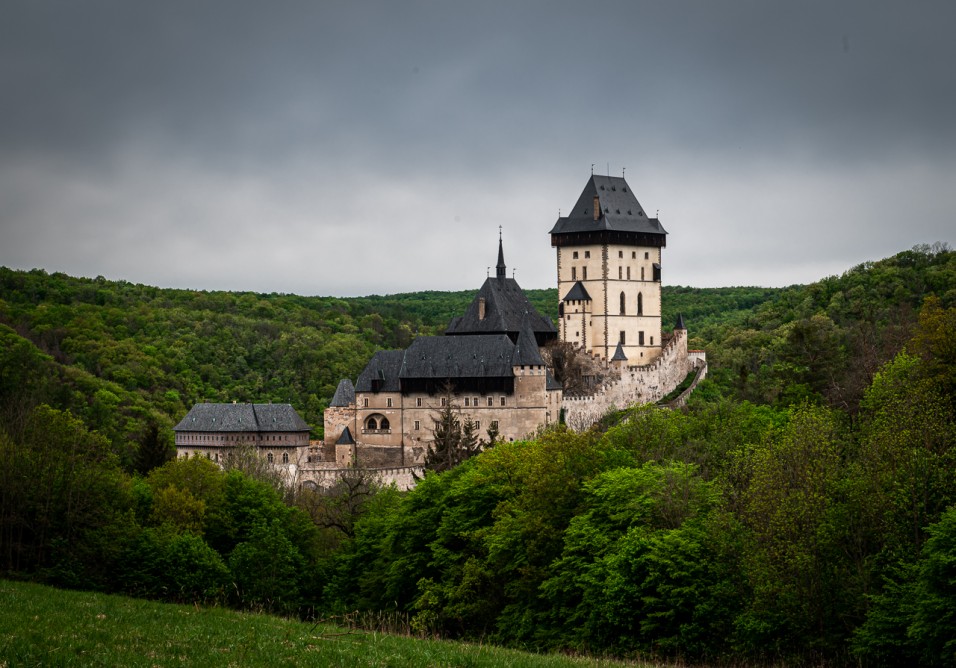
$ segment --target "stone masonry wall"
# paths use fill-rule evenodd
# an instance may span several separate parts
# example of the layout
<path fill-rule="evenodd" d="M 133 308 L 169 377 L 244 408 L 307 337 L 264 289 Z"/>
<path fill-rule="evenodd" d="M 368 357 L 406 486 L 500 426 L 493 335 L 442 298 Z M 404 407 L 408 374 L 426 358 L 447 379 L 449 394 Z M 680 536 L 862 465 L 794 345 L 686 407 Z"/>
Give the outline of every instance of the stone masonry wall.
<path fill-rule="evenodd" d="M 562 403 L 566 425 L 577 431 L 586 430 L 611 409 L 621 409 L 634 404 L 656 402 L 665 396 L 684 379 L 694 365 L 688 356 L 686 330 L 675 330 L 674 335 L 663 349 L 660 357 L 652 364 L 641 366 L 629 366 L 621 369 L 620 377 L 603 387 L 594 395 L 582 397 L 565 397 Z"/>

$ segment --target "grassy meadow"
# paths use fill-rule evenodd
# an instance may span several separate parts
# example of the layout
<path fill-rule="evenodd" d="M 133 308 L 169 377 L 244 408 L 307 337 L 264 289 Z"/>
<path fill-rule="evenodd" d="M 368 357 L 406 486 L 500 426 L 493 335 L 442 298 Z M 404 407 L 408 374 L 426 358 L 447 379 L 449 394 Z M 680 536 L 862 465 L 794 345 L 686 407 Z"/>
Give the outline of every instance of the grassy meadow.
<path fill-rule="evenodd" d="M 224 609 L 157 603 L 118 596 L 64 590 L 28 583 L 0 580 L 0 667 L 39 666 L 298 666 L 339 666 L 351 668 L 393 666 L 514 666 L 532 668 L 641 665 L 578 657 L 531 654 L 484 645 L 422 639 L 301 622 L 273 616 L 237 612 Z"/>

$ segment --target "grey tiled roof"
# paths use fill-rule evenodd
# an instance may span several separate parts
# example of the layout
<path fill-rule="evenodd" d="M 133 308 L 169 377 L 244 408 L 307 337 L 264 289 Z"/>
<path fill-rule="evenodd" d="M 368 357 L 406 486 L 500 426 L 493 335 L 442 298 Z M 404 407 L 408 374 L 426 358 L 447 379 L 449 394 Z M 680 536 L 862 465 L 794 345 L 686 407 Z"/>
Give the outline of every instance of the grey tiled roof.
<path fill-rule="evenodd" d="M 623 351 L 622 344 L 618 342 L 615 352 L 610 361 L 627 361 L 628 359 Z"/>
<path fill-rule="evenodd" d="M 591 301 L 591 298 L 581 281 L 577 281 L 572 287 L 562 301 L 568 302 L 569 301 Z"/>
<path fill-rule="evenodd" d="M 657 218 L 649 218 L 624 179 L 619 177 L 592 175 L 578 200 L 567 217 L 560 217 L 549 234 L 560 234 L 597 231 L 616 231 L 663 235 L 667 234 Z M 601 211 L 598 221 L 593 219 L 593 200 L 596 195 L 599 199 Z"/>
<path fill-rule="evenodd" d="M 675 329 L 680 330 L 686 330 L 686 327 L 681 313 L 679 313 L 675 327 Z"/>
<path fill-rule="evenodd" d="M 399 373 L 402 367 L 402 361 L 405 351 L 401 350 L 377 351 L 359 376 L 355 388 L 355 392 L 369 392 L 373 391 L 388 392 L 400 392 Z"/>
<path fill-rule="evenodd" d="M 344 407 L 355 403 L 355 389 L 350 379 L 342 379 L 338 385 L 329 406 L 332 407 Z"/>
<path fill-rule="evenodd" d="M 545 365 L 541 355 L 533 334 L 529 329 L 526 328 L 521 330 L 514 351 L 511 362 L 512 366 L 527 365 Z"/>
<path fill-rule="evenodd" d="M 474 335 L 417 337 L 405 352 L 401 373 L 401 378 L 439 379 L 505 377 L 513 377 L 512 362 L 515 347 L 506 334 L 493 335 Z"/>
<path fill-rule="evenodd" d="M 174 427 L 174 431 L 235 432 L 295 432 L 310 431 L 310 428 L 290 404 L 262 404 L 203 403 L 194 405 L 184 418 Z"/>
<path fill-rule="evenodd" d="M 452 320 L 445 333 L 449 335 L 485 334 L 510 333 L 516 336 L 524 326 L 530 326 L 533 332 L 540 334 L 545 338 L 553 338 L 557 331 L 551 320 L 543 316 L 536 310 L 518 284 L 513 278 L 488 277 L 463 316 Z M 479 303 L 481 299 L 485 299 L 485 318 L 479 319 Z"/>
<path fill-rule="evenodd" d="M 336 442 L 337 445 L 351 445 L 356 444 L 349 428 L 346 426 L 342 433 Z"/>
<path fill-rule="evenodd" d="M 546 390 L 550 391 L 563 389 L 562 384 L 556 381 L 549 368 L 546 372 Z"/>

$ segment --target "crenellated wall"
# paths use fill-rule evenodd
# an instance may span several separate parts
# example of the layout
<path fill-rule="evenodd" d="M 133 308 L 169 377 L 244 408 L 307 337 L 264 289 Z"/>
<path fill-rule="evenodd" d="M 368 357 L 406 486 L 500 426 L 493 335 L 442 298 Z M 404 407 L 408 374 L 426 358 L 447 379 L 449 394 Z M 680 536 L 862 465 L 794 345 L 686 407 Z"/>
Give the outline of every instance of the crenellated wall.
<path fill-rule="evenodd" d="M 308 465 L 299 469 L 299 484 L 316 489 L 328 489 L 334 486 L 343 473 L 343 469 L 339 468 L 335 462 L 324 462 L 314 465 Z M 365 470 L 373 475 L 378 483 L 384 485 L 395 484 L 398 489 L 403 491 L 413 488 L 417 482 L 415 476 L 424 477 L 424 469 L 419 466 L 403 467 L 371 468 Z"/>
<path fill-rule="evenodd" d="M 625 408 L 632 405 L 657 402 L 679 385 L 703 355 L 702 351 L 696 351 L 693 360 L 687 350 L 687 330 L 678 329 L 663 348 L 660 357 L 651 364 L 638 366 L 625 366 L 618 369 L 619 375 L 604 386 L 596 394 L 579 397 L 565 397 L 562 403 L 566 425 L 577 431 L 586 430 L 610 410 Z"/>

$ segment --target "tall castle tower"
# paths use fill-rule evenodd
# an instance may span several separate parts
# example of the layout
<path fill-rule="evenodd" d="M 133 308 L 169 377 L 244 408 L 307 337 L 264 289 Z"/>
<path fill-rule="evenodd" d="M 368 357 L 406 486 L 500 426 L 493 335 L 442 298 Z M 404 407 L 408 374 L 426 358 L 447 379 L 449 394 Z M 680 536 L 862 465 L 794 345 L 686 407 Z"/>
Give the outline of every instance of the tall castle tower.
<path fill-rule="evenodd" d="M 661 250 L 666 244 L 666 232 L 657 219 L 648 217 L 623 177 L 592 175 L 568 217 L 560 217 L 551 231 L 551 245 L 556 248 L 559 303 L 559 335 L 561 340 L 580 346 L 610 363 L 612 356 L 619 361 L 622 353 L 630 365 L 649 364 L 661 356 Z"/>

